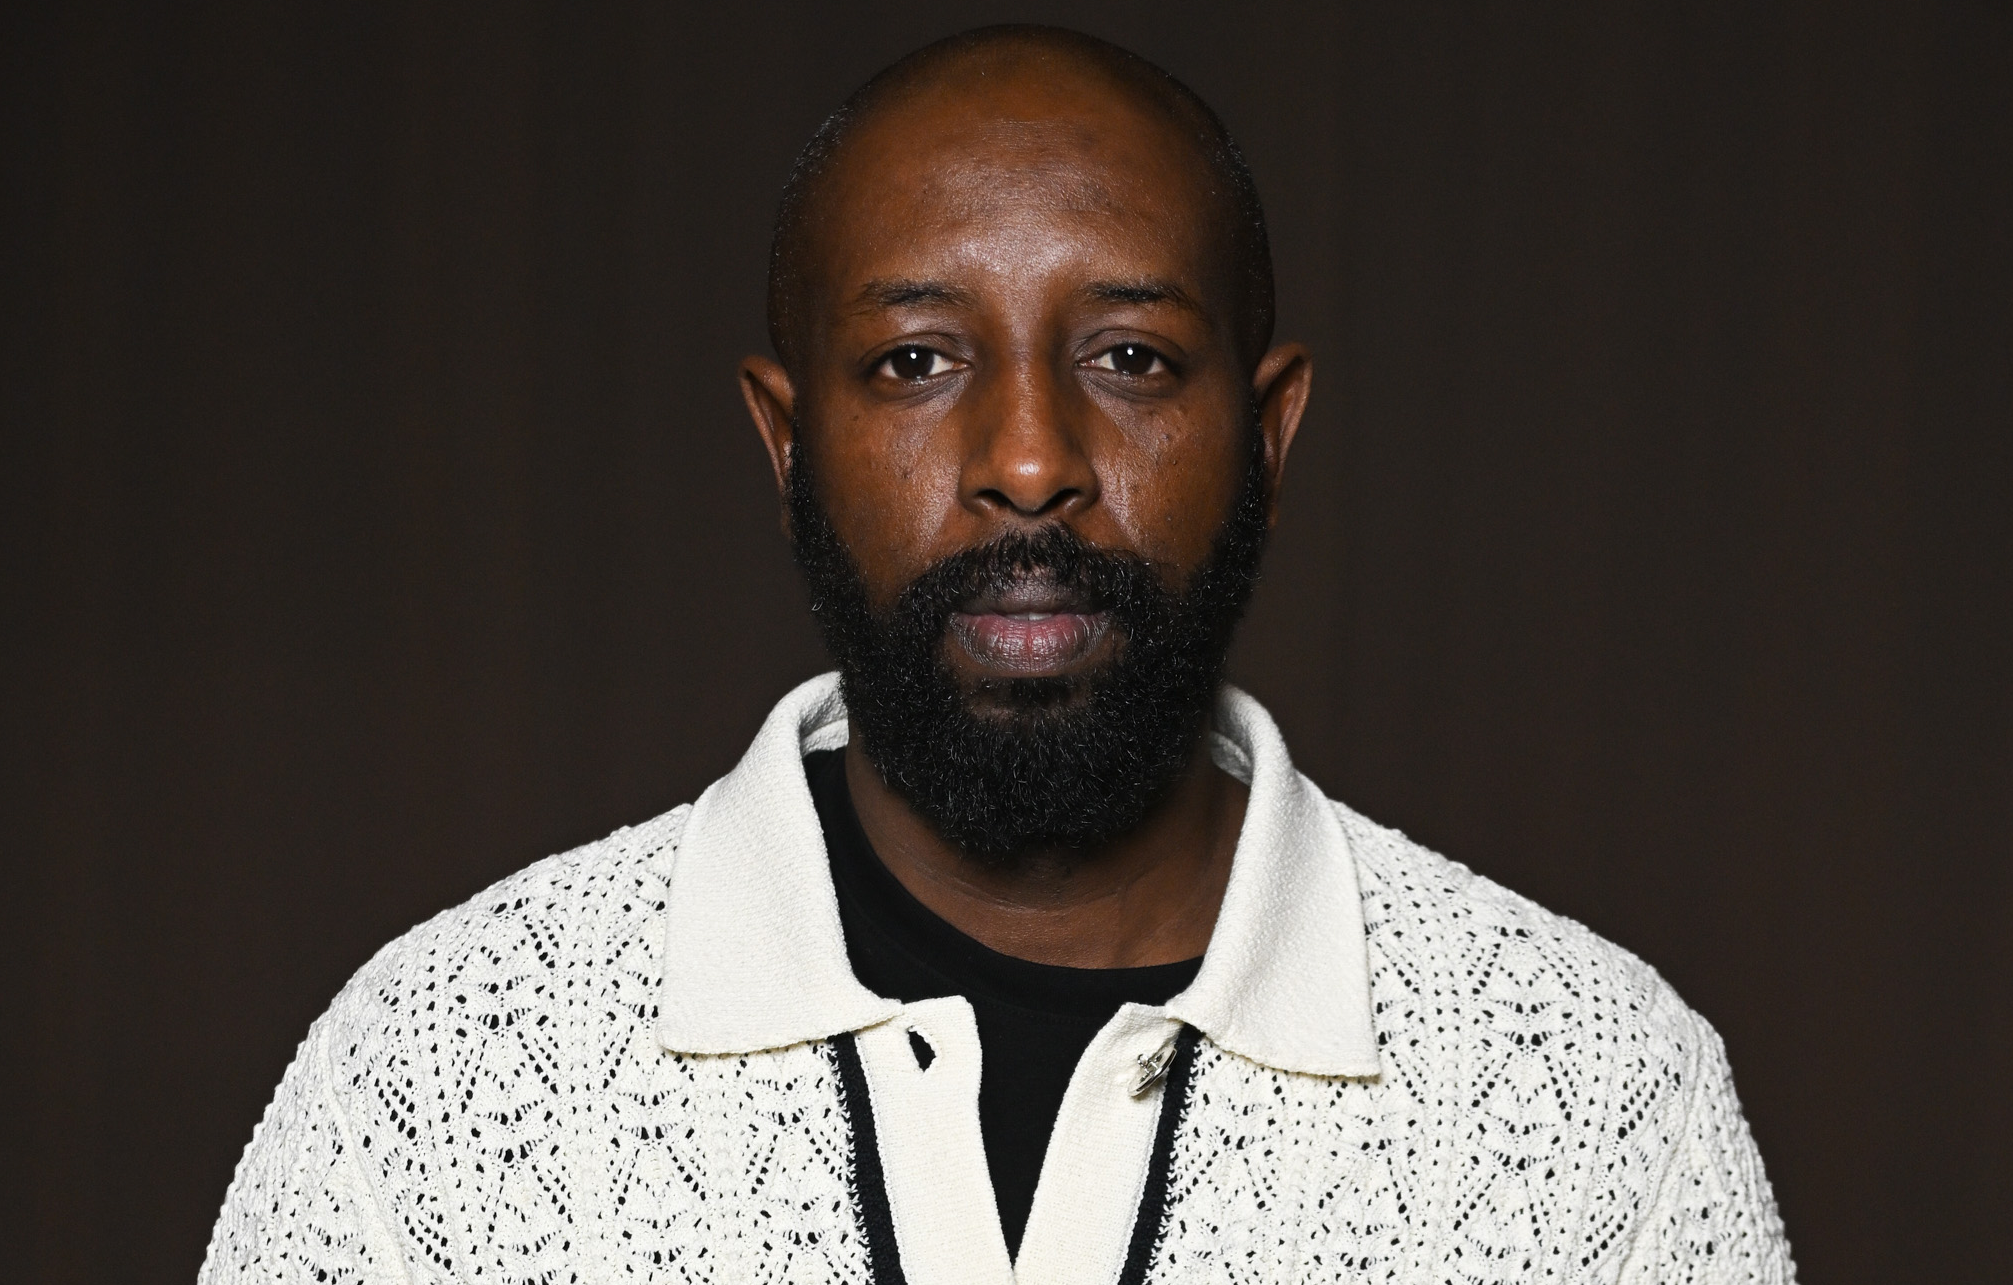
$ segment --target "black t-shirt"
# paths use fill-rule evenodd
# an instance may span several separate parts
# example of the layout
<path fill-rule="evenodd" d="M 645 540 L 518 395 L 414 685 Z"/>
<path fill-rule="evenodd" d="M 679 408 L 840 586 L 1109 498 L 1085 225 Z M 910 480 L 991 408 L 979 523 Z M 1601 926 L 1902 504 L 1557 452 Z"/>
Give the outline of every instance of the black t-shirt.
<path fill-rule="evenodd" d="M 843 750 L 806 754 L 806 771 L 828 850 L 850 964 L 861 983 L 877 994 L 905 1002 L 962 995 L 974 1009 L 983 1054 L 978 1108 L 985 1150 L 1009 1254 L 1017 1255 L 1050 1134 L 1070 1077 L 1090 1040 L 1124 1003 L 1162 1005 L 1193 982 L 1201 960 L 1127 969 L 1084 969 L 1038 964 L 998 953 L 958 930 L 915 899 L 881 863 L 857 818 L 846 782 Z"/>

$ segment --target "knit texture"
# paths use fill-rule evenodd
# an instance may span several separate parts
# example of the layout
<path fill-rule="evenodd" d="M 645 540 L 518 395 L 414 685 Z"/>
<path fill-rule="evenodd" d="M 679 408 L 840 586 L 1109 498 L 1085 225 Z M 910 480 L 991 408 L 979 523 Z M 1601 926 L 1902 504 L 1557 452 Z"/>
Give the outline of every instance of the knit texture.
<path fill-rule="evenodd" d="M 688 809 L 534 866 L 393 942 L 359 973 L 310 1032 L 241 1162 L 214 1234 L 201 1282 L 860 1282 L 869 1279 L 848 1127 L 830 1046 L 820 1041 L 749 1056 L 681 1056 L 661 1050 L 652 1034 L 668 873 Z M 1363 1080 L 1279 1073 L 1201 1042 L 1176 1140 L 1148 1281 L 1779 1282 L 1792 1278 L 1786 1245 L 1715 1036 L 1641 961 L 1458 866 L 1338 807 L 1361 881 L 1383 1075 Z"/>
<path fill-rule="evenodd" d="M 1792 1275 L 1779 1220 L 1732 1087 L 1719 1039 L 1646 964 L 1568 921 L 1338 806 L 1362 884 L 1382 1073 L 1375 1081 L 1282 1075 L 1205 1044 L 1175 1146 L 1172 1187 L 1151 1278 L 1226 1282 L 1300 1280 L 1495 1282 L 1787 1282 Z"/>
<path fill-rule="evenodd" d="M 310 1032 L 238 1168 L 200 1281 L 397 1282 L 864 1282 L 866 1253 L 851 1188 L 850 1140 L 829 1048 L 805 1045 L 754 1057 L 680 1057 L 659 1052 L 651 1035 L 668 864 L 690 809 L 682 808 L 647 825 L 533 866 L 391 944 L 357 975 Z"/>

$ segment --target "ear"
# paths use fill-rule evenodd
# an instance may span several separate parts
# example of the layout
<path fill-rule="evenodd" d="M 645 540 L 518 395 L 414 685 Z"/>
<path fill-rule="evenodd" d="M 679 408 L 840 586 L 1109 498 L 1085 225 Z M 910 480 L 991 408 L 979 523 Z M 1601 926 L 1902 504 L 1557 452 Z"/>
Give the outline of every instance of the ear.
<path fill-rule="evenodd" d="M 1283 479 L 1286 456 L 1299 428 L 1311 390 L 1312 356 L 1307 347 L 1296 342 L 1274 346 L 1261 360 L 1253 376 L 1253 389 L 1259 412 L 1259 427 L 1263 439 L 1270 494 L 1271 519 L 1276 520 L 1277 500 Z"/>
<path fill-rule="evenodd" d="M 766 357 L 751 355 L 742 360 L 739 370 L 741 392 L 751 418 L 768 454 L 780 495 L 785 491 L 791 452 L 794 446 L 795 391 L 789 374 L 779 362 Z"/>

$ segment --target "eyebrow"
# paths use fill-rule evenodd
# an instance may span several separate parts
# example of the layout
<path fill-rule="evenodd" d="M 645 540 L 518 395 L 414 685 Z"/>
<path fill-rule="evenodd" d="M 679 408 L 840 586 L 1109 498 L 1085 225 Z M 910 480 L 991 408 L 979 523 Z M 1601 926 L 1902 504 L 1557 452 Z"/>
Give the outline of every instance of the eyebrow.
<path fill-rule="evenodd" d="M 919 304 L 938 304 L 956 307 L 971 307 L 977 305 L 977 296 L 970 290 L 939 281 L 895 278 L 869 280 L 855 296 L 856 307 L 888 309 Z M 1093 282 L 1084 288 L 1084 294 L 1097 302 L 1126 305 L 1173 305 L 1196 313 L 1202 310 L 1188 292 L 1175 283 L 1161 279 Z"/>
<path fill-rule="evenodd" d="M 923 303 L 930 303 L 954 306 L 973 306 L 977 298 L 969 290 L 938 281 L 899 279 L 876 279 L 866 283 L 854 299 L 858 306 L 885 309 Z"/>
<path fill-rule="evenodd" d="M 1085 294 L 1094 300 L 1105 303 L 1141 305 L 1166 304 L 1197 312 L 1202 311 L 1195 300 L 1176 283 L 1160 279 L 1141 279 L 1129 281 L 1102 281 L 1092 283 L 1085 288 Z"/>

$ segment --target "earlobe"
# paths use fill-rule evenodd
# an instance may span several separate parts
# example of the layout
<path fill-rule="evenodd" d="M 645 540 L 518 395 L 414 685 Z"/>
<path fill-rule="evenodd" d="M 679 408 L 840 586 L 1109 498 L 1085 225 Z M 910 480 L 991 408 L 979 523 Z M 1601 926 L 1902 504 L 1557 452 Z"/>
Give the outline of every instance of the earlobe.
<path fill-rule="evenodd" d="M 769 457 L 779 492 L 785 490 L 790 453 L 794 445 L 796 392 L 788 372 L 778 361 L 752 354 L 742 361 L 739 371 L 741 392 L 752 421 Z"/>

